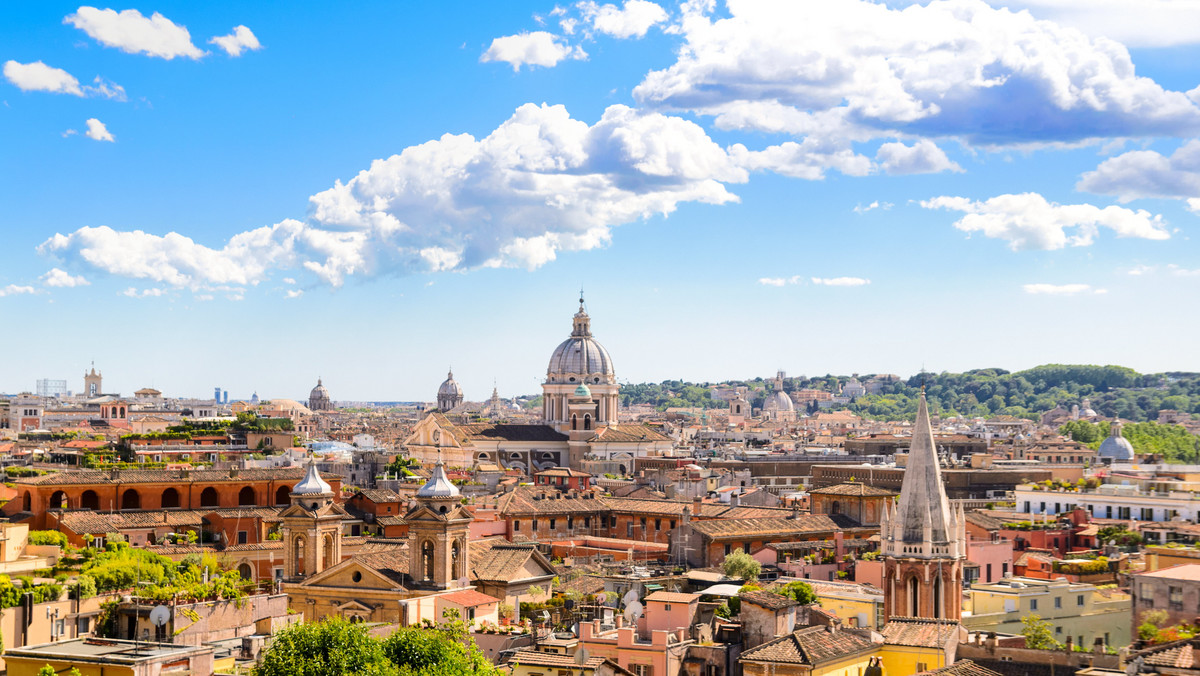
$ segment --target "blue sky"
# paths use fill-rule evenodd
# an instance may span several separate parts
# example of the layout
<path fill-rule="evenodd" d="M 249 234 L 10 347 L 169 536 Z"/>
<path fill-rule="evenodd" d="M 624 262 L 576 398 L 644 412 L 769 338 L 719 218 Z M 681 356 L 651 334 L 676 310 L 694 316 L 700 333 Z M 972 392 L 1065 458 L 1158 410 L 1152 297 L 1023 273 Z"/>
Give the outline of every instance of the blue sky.
<path fill-rule="evenodd" d="M 0 203 L 0 305 L 14 347 L 0 372 L 0 391 L 27 391 L 41 377 L 68 378 L 74 390 L 93 359 L 115 392 L 153 385 L 172 395 L 204 395 L 220 384 L 234 396 L 303 396 L 320 374 L 336 399 L 430 399 L 450 364 L 471 398 L 536 392 L 552 348 L 567 335 L 578 289 L 585 286 L 594 329 L 625 381 L 738 379 L 785 369 L 794 374 L 1020 368 L 1046 362 L 1121 363 L 1145 371 L 1200 369 L 1194 347 L 1200 254 L 1192 236 L 1200 216 L 1200 105 L 1200 6 L 1163 0 L 882 3 L 849 0 L 603 3 L 160 3 L 149 5 L 5 4 L 0 23 Z"/>

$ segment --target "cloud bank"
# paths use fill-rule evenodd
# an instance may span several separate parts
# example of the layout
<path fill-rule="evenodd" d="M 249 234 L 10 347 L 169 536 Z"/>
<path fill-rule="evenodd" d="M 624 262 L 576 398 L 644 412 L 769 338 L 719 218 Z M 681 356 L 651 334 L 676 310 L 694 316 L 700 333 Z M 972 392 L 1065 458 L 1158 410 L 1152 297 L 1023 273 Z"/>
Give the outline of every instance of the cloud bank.
<path fill-rule="evenodd" d="M 156 11 L 151 17 L 145 17 L 137 9 L 129 9 L 118 12 L 112 9 L 101 9 L 82 5 L 76 12 L 64 18 L 64 23 L 73 25 L 101 44 L 133 54 L 140 54 L 169 60 L 179 57 L 198 59 L 206 54 L 192 43 L 190 34 L 186 27 L 176 24 Z"/>

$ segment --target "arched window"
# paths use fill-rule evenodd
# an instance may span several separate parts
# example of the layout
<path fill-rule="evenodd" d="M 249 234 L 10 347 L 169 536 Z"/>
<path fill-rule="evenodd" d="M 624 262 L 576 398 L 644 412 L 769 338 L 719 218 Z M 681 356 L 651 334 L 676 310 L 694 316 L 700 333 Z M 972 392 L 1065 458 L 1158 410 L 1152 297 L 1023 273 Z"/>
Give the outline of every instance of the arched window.
<path fill-rule="evenodd" d="M 451 564 L 452 576 L 456 579 L 463 577 L 461 570 L 461 556 L 459 543 L 457 541 L 452 544 L 451 551 Z"/>
<path fill-rule="evenodd" d="M 338 562 L 334 557 L 335 551 L 335 544 L 333 535 L 329 534 L 326 534 L 323 539 L 323 568 L 326 569 L 330 568 Z"/>
<path fill-rule="evenodd" d="M 830 514 L 840 514 L 840 502 L 836 500 L 833 500 L 831 506 Z"/>
<path fill-rule="evenodd" d="M 255 492 L 253 488 L 249 486 L 245 486 L 239 491 L 238 500 L 239 506 L 254 506 L 257 502 Z"/>
<path fill-rule="evenodd" d="M 422 546 L 421 554 L 422 558 L 422 581 L 432 581 L 434 572 L 434 546 L 432 542 L 426 541 Z"/>
<path fill-rule="evenodd" d="M 26 491 L 23 495 L 22 502 L 23 507 L 23 511 L 31 511 L 32 507 L 32 497 L 30 491 Z"/>
<path fill-rule="evenodd" d="M 591 430 L 591 418 L 590 414 L 585 414 L 584 419 L 584 430 Z"/>
<path fill-rule="evenodd" d="M 122 494 L 121 505 L 121 510 L 136 509 L 140 509 L 140 495 L 135 489 L 128 489 Z"/>
<path fill-rule="evenodd" d="M 55 491 L 52 495 L 50 501 L 50 509 L 66 509 L 70 507 L 66 493 L 62 491 Z"/>
<path fill-rule="evenodd" d="M 286 486 L 281 486 L 276 490 L 275 499 L 275 505 L 287 505 L 290 501 L 290 487 Z"/>
<path fill-rule="evenodd" d="M 298 535 L 294 540 L 294 545 L 293 558 L 295 562 L 295 574 L 304 576 L 306 567 L 305 562 L 306 537 L 302 535 Z"/>
<path fill-rule="evenodd" d="M 240 576 L 244 579 L 250 581 L 254 581 L 253 569 L 249 563 L 243 562 L 238 566 L 237 570 Z"/>
<path fill-rule="evenodd" d="M 941 608 L 942 600 L 942 578 L 940 574 L 934 576 L 933 587 L 933 617 L 939 620 L 942 616 Z"/>
<path fill-rule="evenodd" d="M 81 495 L 80 506 L 83 509 L 99 510 L 99 499 L 97 493 L 92 490 L 87 490 Z"/>
<path fill-rule="evenodd" d="M 918 613 L 918 582 L 917 577 L 913 576 L 908 579 L 908 592 L 909 606 L 907 616 L 912 617 L 916 617 Z"/>
<path fill-rule="evenodd" d="M 220 503 L 218 491 L 214 487 L 210 486 L 204 489 L 201 494 L 200 501 L 201 507 L 218 507 Z"/>
<path fill-rule="evenodd" d="M 578 422 L 576 414 L 572 414 L 571 419 L 571 429 L 574 430 L 578 429 Z"/>
<path fill-rule="evenodd" d="M 176 508 L 180 507 L 180 497 L 178 491 L 172 487 L 168 487 L 163 491 L 161 499 L 161 508 L 166 509 Z"/>

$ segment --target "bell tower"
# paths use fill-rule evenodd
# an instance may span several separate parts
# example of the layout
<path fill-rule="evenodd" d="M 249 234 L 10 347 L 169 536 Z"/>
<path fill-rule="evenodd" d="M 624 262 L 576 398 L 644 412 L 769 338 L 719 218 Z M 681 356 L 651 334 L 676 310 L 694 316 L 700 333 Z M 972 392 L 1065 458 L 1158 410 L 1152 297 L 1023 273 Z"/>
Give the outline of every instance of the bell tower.
<path fill-rule="evenodd" d="M 966 553 L 965 513 L 951 507 L 945 491 L 929 418 L 925 395 L 922 391 L 898 505 L 885 508 L 881 524 L 882 550 L 884 556 L 885 618 L 908 617 L 957 621 L 961 619 L 962 569 Z"/>
<path fill-rule="evenodd" d="M 305 478 L 291 490 L 291 506 L 281 513 L 281 537 L 285 547 L 285 579 L 298 580 L 318 573 L 342 561 L 341 544 L 341 523 L 347 513 L 335 502 L 332 487 L 320 477 L 315 465 L 315 459 L 310 458 Z"/>
<path fill-rule="evenodd" d="M 458 580 L 469 577 L 469 526 L 474 517 L 461 506 L 461 493 L 446 474 L 440 457 L 429 481 L 416 492 L 416 503 L 404 517 L 409 526 L 409 574 L 414 586 L 442 590 L 458 586 Z"/>
<path fill-rule="evenodd" d="M 84 395 L 88 398 L 94 398 L 102 395 L 102 374 L 95 370 L 93 361 L 90 372 L 84 374 Z"/>

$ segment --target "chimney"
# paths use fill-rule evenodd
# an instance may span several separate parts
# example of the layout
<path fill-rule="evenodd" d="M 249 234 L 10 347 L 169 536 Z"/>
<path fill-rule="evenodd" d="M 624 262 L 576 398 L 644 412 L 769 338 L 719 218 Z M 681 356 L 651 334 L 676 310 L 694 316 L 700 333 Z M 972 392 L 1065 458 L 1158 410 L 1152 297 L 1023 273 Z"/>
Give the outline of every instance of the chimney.
<path fill-rule="evenodd" d="M 692 511 L 693 515 L 698 517 L 701 515 L 702 501 L 702 497 L 695 497 L 693 501 L 693 507 Z"/>

